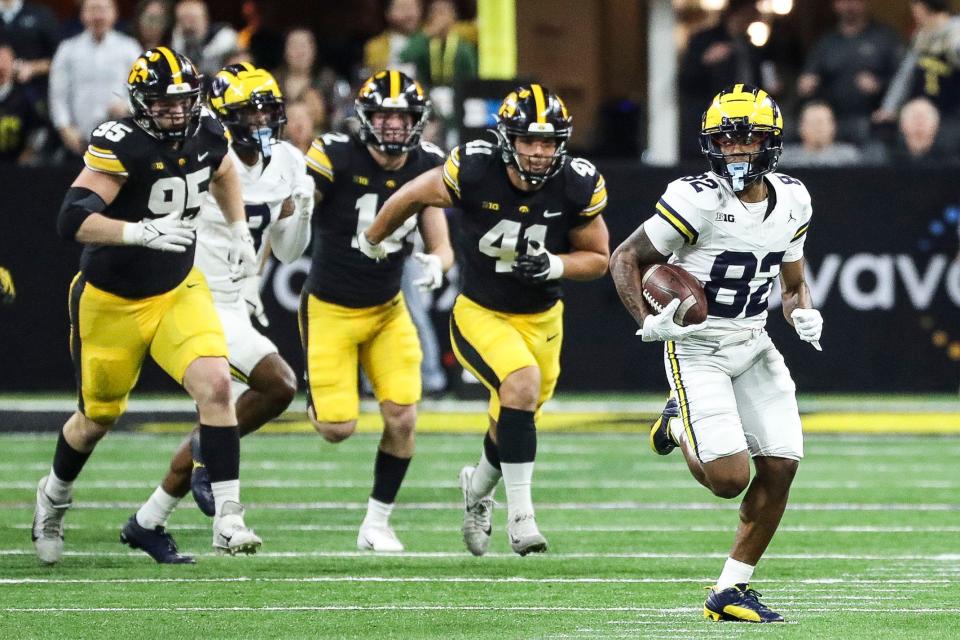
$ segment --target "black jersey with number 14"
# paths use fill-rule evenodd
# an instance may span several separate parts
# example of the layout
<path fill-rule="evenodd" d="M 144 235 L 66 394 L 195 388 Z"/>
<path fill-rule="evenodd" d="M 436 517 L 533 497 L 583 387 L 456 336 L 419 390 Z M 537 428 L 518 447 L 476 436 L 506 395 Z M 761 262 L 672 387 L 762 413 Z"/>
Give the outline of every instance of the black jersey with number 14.
<path fill-rule="evenodd" d="M 352 308 L 370 307 L 385 303 L 397 295 L 400 289 L 404 258 L 410 254 L 412 246 L 406 237 L 416 228 L 417 217 L 412 217 L 380 244 L 389 252 L 385 260 L 376 262 L 361 254 L 357 244 L 357 234 L 370 226 L 383 203 L 399 188 L 422 173 L 442 164 L 444 157 L 438 147 L 425 142 L 410 151 L 403 166 L 395 171 L 387 171 L 380 166 L 363 143 L 353 137 L 331 132 L 314 141 L 306 156 L 308 170 L 322 196 L 322 201 L 313 219 L 313 239 L 312 262 L 305 289 L 321 300 Z"/>

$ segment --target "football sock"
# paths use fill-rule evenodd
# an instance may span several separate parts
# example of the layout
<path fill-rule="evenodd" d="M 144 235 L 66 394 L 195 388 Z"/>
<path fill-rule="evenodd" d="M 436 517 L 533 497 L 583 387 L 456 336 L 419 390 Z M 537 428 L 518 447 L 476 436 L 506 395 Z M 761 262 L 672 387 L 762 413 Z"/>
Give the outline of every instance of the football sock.
<path fill-rule="evenodd" d="M 219 515 L 225 502 L 230 501 L 239 503 L 240 484 L 238 479 L 210 483 L 214 498 L 215 506 L 215 513 Z"/>
<path fill-rule="evenodd" d="M 362 524 L 380 527 L 387 527 L 389 519 L 394 507 L 394 503 L 384 503 L 372 497 L 368 499 L 368 505 L 367 512 Z"/>
<path fill-rule="evenodd" d="M 201 424 L 199 433 L 201 455 L 208 472 L 212 485 L 224 481 L 234 481 L 239 479 L 239 431 L 236 426 L 228 427 L 214 427 Z"/>
<path fill-rule="evenodd" d="M 498 446 L 491 437 L 489 431 L 485 435 L 483 444 L 484 448 L 483 452 L 486 461 L 489 465 L 497 470 L 500 470 L 500 459 Z"/>
<path fill-rule="evenodd" d="M 161 487 L 157 487 L 146 503 L 143 504 L 136 514 L 136 520 L 139 525 L 147 529 L 153 529 L 158 526 L 166 526 L 167 521 L 180 499 L 169 495 Z"/>
<path fill-rule="evenodd" d="M 716 585 L 716 589 L 719 591 L 726 589 L 738 584 L 749 583 L 755 568 L 754 566 L 749 565 L 728 557 Z"/>
<path fill-rule="evenodd" d="M 518 515 L 533 514 L 531 487 L 536 451 L 536 433 L 534 421 L 534 412 L 508 408 L 501 408 L 497 429 L 500 464 L 506 490 L 508 513 L 508 517 L 511 521 Z"/>
<path fill-rule="evenodd" d="M 55 504 L 63 504 L 68 503 L 72 495 L 72 490 L 73 482 L 65 482 L 56 475 L 55 471 L 52 467 L 44 486 L 44 492 L 51 501 Z"/>
<path fill-rule="evenodd" d="M 392 504 L 395 500 L 412 458 L 400 458 L 378 448 L 374 470 L 374 482 L 371 497 L 377 501 L 387 504 Z"/>
<path fill-rule="evenodd" d="M 61 429 L 56 445 L 52 467 L 52 471 L 58 479 L 67 484 L 72 484 L 79 474 L 92 452 L 80 452 L 73 448 L 66 440 Z M 49 479 L 46 490 L 48 496 L 52 497 Z"/>
<path fill-rule="evenodd" d="M 472 476 L 469 491 L 469 497 L 472 499 L 479 499 L 487 496 L 492 493 L 496 486 L 502 476 L 502 472 L 498 465 L 494 466 L 489 460 L 486 451 L 482 452 L 479 461 Z"/>

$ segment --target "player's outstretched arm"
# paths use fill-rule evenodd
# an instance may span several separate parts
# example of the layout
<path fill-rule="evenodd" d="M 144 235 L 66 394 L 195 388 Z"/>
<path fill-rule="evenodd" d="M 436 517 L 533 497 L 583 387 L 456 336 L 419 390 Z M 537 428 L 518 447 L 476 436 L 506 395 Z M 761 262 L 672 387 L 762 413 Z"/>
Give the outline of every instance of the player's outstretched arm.
<path fill-rule="evenodd" d="M 435 207 L 425 207 L 419 217 L 418 226 L 425 245 L 425 253 L 415 253 L 413 257 L 421 266 L 423 274 L 420 278 L 414 281 L 415 285 L 424 290 L 432 290 L 438 288 L 442 285 L 443 275 L 453 264 L 454 256 L 450 241 L 446 217 L 443 209 Z"/>
<path fill-rule="evenodd" d="M 653 245 L 645 233 L 643 226 L 639 226 L 614 252 L 610 260 L 610 271 L 621 301 L 641 327 L 645 318 L 653 312 L 642 296 L 641 276 L 645 268 L 652 264 L 665 263 L 668 257 L 660 253 Z"/>
<path fill-rule="evenodd" d="M 442 177 L 442 167 L 435 167 L 405 184 L 386 201 L 380 209 L 372 224 L 365 233 L 367 239 L 373 246 L 383 241 L 406 220 L 426 207 L 450 207 L 454 204 Z"/>
<path fill-rule="evenodd" d="M 822 331 L 823 320 L 819 311 L 813 308 L 812 299 L 809 288 L 805 280 L 805 258 L 800 260 L 782 263 L 780 276 L 782 289 L 782 306 L 784 316 L 788 323 L 793 326 L 801 340 L 811 343 L 817 350 L 821 350 L 819 343 Z"/>
<path fill-rule="evenodd" d="M 231 242 L 228 258 L 234 278 L 238 279 L 253 275 L 257 272 L 257 259 L 256 252 L 250 232 L 243 203 L 241 183 L 233 162 L 226 154 L 211 179 L 209 188 L 211 194 L 217 202 L 230 230 Z"/>
<path fill-rule="evenodd" d="M 67 191 L 58 216 L 58 233 L 64 238 L 86 244 L 123 245 L 123 230 L 125 223 L 102 215 L 102 211 L 115 199 L 125 181 L 123 177 L 111 175 L 84 168 Z"/>

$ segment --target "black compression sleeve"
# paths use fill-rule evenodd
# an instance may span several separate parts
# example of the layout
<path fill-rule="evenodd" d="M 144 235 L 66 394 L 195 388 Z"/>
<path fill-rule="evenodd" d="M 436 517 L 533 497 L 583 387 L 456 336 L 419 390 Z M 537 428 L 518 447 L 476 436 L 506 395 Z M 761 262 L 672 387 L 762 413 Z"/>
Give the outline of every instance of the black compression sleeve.
<path fill-rule="evenodd" d="M 70 187 L 67 192 L 60 209 L 57 221 L 57 230 L 62 239 L 73 240 L 82 223 L 93 213 L 101 213 L 107 206 L 105 202 L 98 194 L 91 190 L 83 187 Z"/>

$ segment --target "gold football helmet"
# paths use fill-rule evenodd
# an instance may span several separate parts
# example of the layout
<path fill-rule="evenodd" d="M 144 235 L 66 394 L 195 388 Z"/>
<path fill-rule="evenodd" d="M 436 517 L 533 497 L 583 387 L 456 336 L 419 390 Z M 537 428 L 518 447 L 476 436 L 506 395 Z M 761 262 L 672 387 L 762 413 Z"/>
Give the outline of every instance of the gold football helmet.
<path fill-rule="evenodd" d="M 743 84 L 737 84 L 723 90 L 715 96 L 702 118 L 700 142 L 702 152 L 708 159 L 712 171 L 731 182 L 735 191 L 740 191 L 777 167 L 783 144 L 783 120 L 780 109 L 772 97 L 761 89 Z M 743 152 L 738 146 L 753 146 L 760 143 L 756 150 Z"/>

